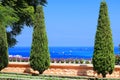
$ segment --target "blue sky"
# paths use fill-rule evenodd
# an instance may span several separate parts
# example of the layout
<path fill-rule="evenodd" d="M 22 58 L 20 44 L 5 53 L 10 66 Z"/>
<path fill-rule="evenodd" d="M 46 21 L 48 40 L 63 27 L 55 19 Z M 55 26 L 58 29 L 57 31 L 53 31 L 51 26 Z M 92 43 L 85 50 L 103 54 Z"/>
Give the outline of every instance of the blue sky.
<path fill-rule="evenodd" d="M 94 41 L 97 25 L 97 21 L 99 12 L 100 2 L 103 0 L 48 0 L 48 4 L 44 8 L 45 17 L 46 29 L 48 37 L 49 46 L 94 46 Z M 120 9 L 118 9 L 120 6 L 120 0 L 106 0 L 108 7 L 110 20 L 113 37 L 114 46 L 118 46 L 118 45 L 120 42 Z M 30 48 L 32 41 L 32 32 L 33 30 L 34 29 L 25 27 L 22 32 L 21 35 L 17 36 L 17 38 L 18 42 L 16 46 L 29 46 Z"/>

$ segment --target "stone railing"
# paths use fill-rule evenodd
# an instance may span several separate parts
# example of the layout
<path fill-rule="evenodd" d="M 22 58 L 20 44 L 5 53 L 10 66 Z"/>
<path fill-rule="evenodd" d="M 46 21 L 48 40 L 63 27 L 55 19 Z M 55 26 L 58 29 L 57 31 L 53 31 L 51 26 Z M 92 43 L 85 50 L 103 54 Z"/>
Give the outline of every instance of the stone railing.
<path fill-rule="evenodd" d="M 48 70 L 45 70 L 43 74 L 48 75 L 53 75 L 68 76 L 86 76 L 97 77 L 101 77 L 101 75 L 97 75 L 97 73 L 93 71 L 93 67 L 92 64 L 63 64 L 55 63 L 51 63 L 51 64 Z M 27 74 L 25 73 L 31 73 L 29 74 L 34 73 L 38 73 L 38 72 L 31 69 L 29 63 L 27 62 L 10 62 L 8 66 L 7 68 L 6 66 L 6 68 L 2 70 L 2 72 L 19 73 L 23 73 Z M 120 66 L 117 66 L 116 64 L 114 71 L 110 76 L 108 73 L 107 77 L 112 78 L 120 78 Z"/>

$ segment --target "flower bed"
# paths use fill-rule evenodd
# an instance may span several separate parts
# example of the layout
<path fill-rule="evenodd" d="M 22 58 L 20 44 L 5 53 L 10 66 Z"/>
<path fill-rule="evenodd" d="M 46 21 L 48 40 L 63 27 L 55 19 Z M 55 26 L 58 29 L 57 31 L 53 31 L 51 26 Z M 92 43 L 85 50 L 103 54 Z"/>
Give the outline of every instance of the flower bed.
<path fill-rule="evenodd" d="M 92 62 L 92 60 L 90 59 L 85 59 L 87 60 L 83 59 L 72 59 L 70 58 L 66 59 L 60 58 L 62 59 L 51 59 L 51 63 L 67 63 L 80 64 L 91 64 Z M 29 62 L 29 57 L 13 56 L 9 56 L 9 61 L 12 62 Z M 120 65 L 120 55 L 117 55 L 115 56 L 116 60 L 115 64 L 118 65 Z"/>
<path fill-rule="evenodd" d="M 91 60 L 78 59 L 51 59 L 51 63 L 66 63 L 79 64 L 91 64 Z"/>
<path fill-rule="evenodd" d="M 80 59 L 74 59 L 68 58 L 70 59 L 66 59 L 60 58 L 62 59 L 51 59 L 51 63 L 67 63 L 80 64 L 91 64 L 91 60 L 89 59 L 90 60 Z M 9 58 L 9 62 L 29 62 L 29 57 L 25 57 L 15 56 L 10 56 Z"/>
<path fill-rule="evenodd" d="M 29 58 L 27 57 L 18 57 L 12 56 L 14 57 L 9 57 L 9 61 L 12 62 L 29 62 Z"/>

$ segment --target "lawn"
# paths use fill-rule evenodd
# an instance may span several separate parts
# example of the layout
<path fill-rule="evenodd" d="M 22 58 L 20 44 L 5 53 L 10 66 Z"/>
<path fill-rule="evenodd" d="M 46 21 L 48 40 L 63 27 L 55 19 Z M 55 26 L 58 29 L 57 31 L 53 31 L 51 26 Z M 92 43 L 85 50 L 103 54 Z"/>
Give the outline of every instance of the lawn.
<path fill-rule="evenodd" d="M 60 76 L 46 75 L 38 75 L 34 76 L 29 74 L 25 74 L 11 73 L 0 73 L 0 80 L 120 80 L 120 79 L 114 79 L 106 78 L 102 79 L 104 78 L 98 78 L 100 79 L 93 77 L 79 76 L 77 77 L 64 76 Z"/>
<path fill-rule="evenodd" d="M 11 73 L 0 73 L 0 80 L 91 80 L 87 77 L 81 76 L 80 77 L 76 77 L 64 76 L 60 76 L 46 75 L 41 75 L 33 76 L 29 74 L 25 74 Z M 94 80 L 94 78 L 92 79 Z"/>

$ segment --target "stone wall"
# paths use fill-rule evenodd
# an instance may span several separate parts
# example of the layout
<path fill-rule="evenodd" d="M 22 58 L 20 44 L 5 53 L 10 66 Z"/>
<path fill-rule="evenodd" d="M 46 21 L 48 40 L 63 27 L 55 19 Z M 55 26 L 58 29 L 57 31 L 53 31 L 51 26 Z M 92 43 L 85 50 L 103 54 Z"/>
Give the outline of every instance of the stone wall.
<path fill-rule="evenodd" d="M 93 71 L 93 67 L 92 64 L 66 64 L 62 63 L 64 64 L 55 63 L 51 63 L 51 64 L 48 70 L 44 71 L 43 75 L 44 74 L 49 75 L 53 75 L 68 76 L 86 76 L 97 77 L 101 77 L 101 75 L 97 75 L 96 72 Z M 31 69 L 29 63 L 21 62 L 10 62 L 8 66 L 9 67 L 7 67 L 1 71 L 3 72 L 18 73 L 23 73 L 27 74 L 29 73 L 33 74 L 31 73 L 37 73 L 38 75 L 38 72 Z M 110 75 L 107 75 L 107 77 L 111 78 L 115 77 L 113 78 L 120 78 L 120 66 L 115 66 L 114 72 Z"/>

